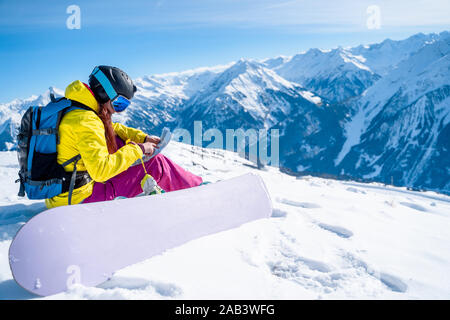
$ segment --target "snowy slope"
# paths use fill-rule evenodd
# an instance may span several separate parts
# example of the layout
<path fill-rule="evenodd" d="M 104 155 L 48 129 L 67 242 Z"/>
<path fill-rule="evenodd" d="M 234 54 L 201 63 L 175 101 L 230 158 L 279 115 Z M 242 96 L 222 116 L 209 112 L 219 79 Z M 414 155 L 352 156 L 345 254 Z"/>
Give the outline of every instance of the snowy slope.
<path fill-rule="evenodd" d="M 358 102 L 358 111 L 345 128 L 347 138 L 336 160 L 336 164 L 346 172 L 375 177 L 388 181 L 394 175 L 396 182 L 405 185 L 420 185 L 430 188 L 436 188 L 450 193 L 450 185 L 448 169 L 450 165 L 447 153 L 450 146 L 448 137 L 450 118 L 450 33 L 447 36 L 424 45 L 420 50 L 401 62 L 396 68 L 370 88 Z"/>
<path fill-rule="evenodd" d="M 312 91 L 332 101 L 341 103 L 358 96 L 375 83 L 381 78 L 387 75 L 396 68 L 398 64 L 407 59 L 425 46 L 448 36 L 449 32 L 443 32 L 439 34 L 424 34 L 420 33 L 403 40 L 397 41 L 387 39 L 380 43 L 346 48 L 339 47 L 331 50 L 324 50 L 315 48 L 295 55 L 291 57 L 280 57 L 263 60 L 264 64 L 286 79 L 300 84 L 308 90 Z"/>
<path fill-rule="evenodd" d="M 445 36 L 449 32 L 443 32 L 440 34 L 426 34 L 420 33 L 412 36 L 404 40 L 396 41 L 389 39 L 387 39 L 380 43 L 369 45 L 363 45 L 348 49 L 355 55 L 364 57 L 364 63 L 374 72 L 382 76 L 384 76 L 394 69 L 400 62 L 407 59 L 412 55 L 428 44 L 432 43 L 440 38 Z"/>
<path fill-rule="evenodd" d="M 286 80 L 257 61 L 241 59 L 219 74 L 205 87 L 193 95 L 185 104 L 182 111 L 179 115 L 177 123 L 179 127 L 190 129 L 194 121 L 201 120 L 205 128 L 269 128 L 287 118 L 295 109 L 297 105 L 306 105 L 320 103 L 321 100 L 312 93 L 305 90 L 299 85 Z"/>
<path fill-rule="evenodd" d="M 385 299 L 450 298 L 450 279 L 448 273 L 450 260 L 450 197 L 430 192 L 422 193 L 375 184 L 363 184 L 306 177 L 299 179 L 286 175 L 271 167 L 264 171 L 252 169 L 247 161 L 230 152 L 219 150 L 203 149 L 179 143 L 171 143 L 164 153 L 184 167 L 210 181 L 229 178 L 251 171 L 259 173 L 266 183 L 273 200 L 274 210 L 272 218 L 249 223 L 236 229 L 201 238 L 119 271 L 111 280 L 96 288 L 77 287 L 68 292 L 49 298 L 64 299 L 262 299 L 360 299 Z M 20 200 L 16 195 L 18 186 L 14 184 L 17 172 L 16 153 L 3 151 L 0 155 L 0 177 L 3 183 L 0 187 L 0 298 L 35 298 L 16 285 L 9 270 L 7 255 L 9 244 L 19 227 L 44 207 L 41 201 Z"/>
<path fill-rule="evenodd" d="M 147 76 L 134 80 L 138 90 L 136 93 L 132 103 L 121 120 L 131 126 L 146 129 L 151 129 L 158 133 L 164 126 L 168 126 L 176 121 L 176 116 L 191 97 L 208 86 L 211 81 L 219 74 L 229 67 L 228 65 L 205 68 L 200 68 L 181 72 Z"/>
<path fill-rule="evenodd" d="M 343 102 L 350 98 L 360 95 L 365 89 L 369 87 L 381 77 L 372 71 L 368 66 L 364 64 L 365 60 L 363 56 L 353 54 L 348 50 L 341 48 L 331 50 L 310 49 L 305 53 L 297 54 L 282 64 L 278 65 L 274 69 L 278 74 L 286 79 L 300 84 L 308 90 L 312 91 L 325 98 L 334 102 Z"/>

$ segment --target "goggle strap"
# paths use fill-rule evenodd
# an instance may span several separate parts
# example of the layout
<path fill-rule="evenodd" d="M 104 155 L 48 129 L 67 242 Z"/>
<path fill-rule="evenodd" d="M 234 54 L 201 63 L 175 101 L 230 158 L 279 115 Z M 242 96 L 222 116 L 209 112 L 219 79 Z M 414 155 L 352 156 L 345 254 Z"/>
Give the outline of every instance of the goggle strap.
<path fill-rule="evenodd" d="M 110 99 L 110 100 L 114 100 L 118 95 L 117 93 L 112 86 L 110 82 L 103 72 L 97 67 L 96 67 L 92 73 L 92 74 L 99 82 L 100 83 Z"/>

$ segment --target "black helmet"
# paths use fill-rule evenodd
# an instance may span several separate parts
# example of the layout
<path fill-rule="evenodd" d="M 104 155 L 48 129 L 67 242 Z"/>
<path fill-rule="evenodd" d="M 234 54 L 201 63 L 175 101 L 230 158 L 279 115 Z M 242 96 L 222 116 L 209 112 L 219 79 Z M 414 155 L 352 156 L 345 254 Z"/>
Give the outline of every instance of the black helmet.
<path fill-rule="evenodd" d="M 119 95 L 125 96 L 129 100 L 133 98 L 136 88 L 131 79 L 124 71 L 116 67 L 102 65 L 95 67 L 89 78 L 89 85 L 97 101 L 101 103 L 104 103 L 115 98 Z"/>

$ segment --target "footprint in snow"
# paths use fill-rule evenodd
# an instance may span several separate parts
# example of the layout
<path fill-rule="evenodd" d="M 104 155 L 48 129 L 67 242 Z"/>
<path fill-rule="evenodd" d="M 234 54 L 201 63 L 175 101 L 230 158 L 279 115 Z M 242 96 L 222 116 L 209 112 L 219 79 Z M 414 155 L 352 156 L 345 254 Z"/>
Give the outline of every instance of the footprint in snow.
<path fill-rule="evenodd" d="M 427 209 L 417 204 L 412 203 L 408 202 L 400 202 L 400 204 L 403 204 L 401 205 L 420 211 L 425 212 L 429 211 Z"/>
<path fill-rule="evenodd" d="M 296 260 L 298 262 L 300 262 L 304 264 L 309 268 L 312 270 L 318 271 L 321 272 L 326 273 L 331 271 L 331 267 L 329 267 L 326 263 L 315 260 L 309 259 L 304 257 L 298 256 Z"/>
<path fill-rule="evenodd" d="M 299 202 L 292 200 L 282 198 L 284 199 L 278 199 L 279 202 L 287 205 L 298 207 L 310 209 L 315 208 L 321 208 L 321 206 L 317 204 L 313 203 L 305 202 Z"/>
<path fill-rule="evenodd" d="M 359 193 L 366 194 L 366 192 L 362 190 L 360 190 L 356 188 L 352 187 L 348 187 L 346 190 L 350 192 Z"/>
<path fill-rule="evenodd" d="M 333 269 L 325 263 L 320 261 L 314 260 L 299 256 L 295 255 L 286 259 L 274 262 L 269 262 L 267 263 L 273 275 L 278 277 L 287 279 L 292 280 L 303 277 L 304 267 L 305 266 L 310 270 L 319 272 L 324 273 L 328 273 Z"/>
<path fill-rule="evenodd" d="M 271 217 L 276 218 L 286 217 L 287 216 L 287 212 L 283 210 L 275 208 L 274 208 L 272 212 L 272 213 Z"/>
<path fill-rule="evenodd" d="M 319 184 L 314 182 L 312 182 L 311 181 L 310 186 L 317 187 L 323 187 Z"/>
<path fill-rule="evenodd" d="M 98 286 L 103 289 L 111 289 L 120 288 L 132 290 L 142 290 L 146 288 L 150 285 L 150 281 L 146 279 L 141 278 L 137 278 L 123 277 L 116 276 Z"/>
<path fill-rule="evenodd" d="M 358 258 L 351 253 L 347 253 L 342 256 L 353 268 L 361 268 L 365 270 L 369 274 L 377 279 L 391 290 L 395 292 L 402 292 L 400 293 L 406 292 L 408 288 L 407 284 L 397 277 L 387 273 L 374 271 L 366 262 Z"/>
<path fill-rule="evenodd" d="M 380 273 L 379 276 L 380 281 L 392 290 L 392 291 L 397 292 L 406 292 L 406 291 L 408 287 L 403 281 L 396 277 L 386 273 Z"/>
<path fill-rule="evenodd" d="M 118 277 L 114 277 L 100 285 L 99 287 L 103 289 L 114 289 L 118 288 L 130 290 L 146 290 L 151 287 L 160 295 L 166 297 L 174 297 L 182 293 L 182 289 L 171 283 L 156 282 L 141 278 L 125 277 Z"/>
<path fill-rule="evenodd" d="M 343 227 L 330 225 L 322 223 L 319 223 L 318 226 L 323 229 L 336 234 L 338 236 L 342 238 L 349 238 L 353 236 L 353 232 Z"/>

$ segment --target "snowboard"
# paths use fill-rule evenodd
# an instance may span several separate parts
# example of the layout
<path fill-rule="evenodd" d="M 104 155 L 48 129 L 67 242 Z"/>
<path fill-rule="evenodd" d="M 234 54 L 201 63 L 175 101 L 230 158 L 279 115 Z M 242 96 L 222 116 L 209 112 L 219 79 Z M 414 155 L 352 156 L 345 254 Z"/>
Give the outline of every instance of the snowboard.
<path fill-rule="evenodd" d="M 74 205 L 52 208 L 33 217 L 19 230 L 12 242 L 9 251 L 10 267 L 15 281 L 26 290 L 41 296 L 46 296 L 63 292 L 78 283 L 87 286 L 96 286 L 111 278 L 114 272 L 127 266 L 137 263 L 194 239 L 240 226 L 244 223 L 259 219 L 271 217 L 272 203 L 263 181 L 259 175 L 249 173 L 238 177 L 192 188 L 155 195 L 112 201 Z"/>

